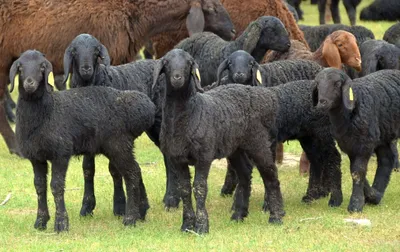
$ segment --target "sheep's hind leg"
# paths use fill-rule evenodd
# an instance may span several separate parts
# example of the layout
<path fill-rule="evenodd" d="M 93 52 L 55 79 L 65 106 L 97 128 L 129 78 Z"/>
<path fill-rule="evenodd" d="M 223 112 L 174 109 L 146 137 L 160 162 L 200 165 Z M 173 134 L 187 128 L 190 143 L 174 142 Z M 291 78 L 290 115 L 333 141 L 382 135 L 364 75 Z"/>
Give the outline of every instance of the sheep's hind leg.
<path fill-rule="evenodd" d="M 65 181 L 66 173 L 68 168 L 69 158 L 65 158 L 52 161 L 52 168 L 51 189 L 54 197 L 56 208 L 56 212 L 54 230 L 58 233 L 64 231 L 69 231 L 69 220 L 67 212 L 65 206 L 64 196 L 65 186 Z"/>
<path fill-rule="evenodd" d="M 126 204 L 126 200 L 124 191 L 123 186 L 122 177 L 119 171 L 114 164 L 110 161 L 109 166 L 109 171 L 113 179 L 114 186 L 113 205 L 113 212 L 115 216 L 122 216 L 125 214 Z"/>
<path fill-rule="evenodd" d="M 221 189 L 221 196 L 229 196 L 233 194 L 238 183 L 238 177 L 235 171 L 230 162 L 228 162 L 227 170 L 223 187 Z"/>
<path fill-rule="evenodd" d="M 83 162 L 82 164 L 84 176 L 84 194 L 82 202 L 82 206 L 80 211 L 80 215 L 83 216 L 92 215 L 94 209 L 96 205 L 96 201 L 94 191 L 94 186 L 95 164 L 95 160 L 94 156 L 90 155 L 85 155 L 83 158 Z"/>
<path fill-rule="evenodd" d="M 31 160 L 34 172 L 34 183 L 38 199 L 38 203 L 37 218 L 34 225 L 34 228 L 40 230 L 45 230 L 47 226 L 47 222 L 49 221 L 50 217 L 48 209 L 47 198 L 47 179 L 48 167 L 46 161 L 42 162 L 35 160 Z"/>
<path fill-rule="evenodd" d="M 394 148 L 392 148 L 393 143 L 391 143 L 386 145 L 380 146 L 376 149 L 377 159 L 378 165 L 372 187 L 370 191 L 366 196 L 366 202 L 372 204 L 379 204 L 383 196 L 389 182 L 390 178 L 394 165 L 394 161 L 395 157 Z"/>
<path fill-rule="evenodd" d="M 209 231 L 209 225 L 208 214 L 205 206 L 208 189 L 207 181 L 211 164 L 211 162 L 205 161 L 199 161 L 195 166 L 195 174 L 193 186 L 194 186 L 194 193 L 196 201 L 196 215 L 195 232 L 199 234 L 208 233 Z"/>
<path fill-rule="evenodd" d="M 250 161 L 247 157 L 243 151 L 237 151 L 227 158 L 233 170 L 234 168 L 238 177 L 239 183 L 235 192 L 234 202 L 232 208 L 234 212 L 231 217 L 231 220 L 237 220 L 235 221 L 243 220 L 248 215 L 249 201 L 251 189 L 251 181 L 252 165 Z"/>
<path fill-rule="evenodd" d="M 147 211 L 150 207 L 148 200 L 146 191 L 145 186 L 143 182 L 142 176 L 140 171 L 140 182 L 139 180 L 140 186 L 140 202 L 139 209 L 140 219 L 144 221 Z M 139 167 L 139 171 L 140 169 L 139 165 L 138 165 L 135 160 L 136 165 Z"/>
<path fill-rule="evenodd" d="M 348 207 L 348 210 L 350 213 L 355 212 L 362 212 L 363 207 L 365 203 L 364 192 L 364 185 L 366 182 L 366 169 L 370 155 L 368 156 L 357 156 L 355 157 L 349 156 L 350 160 L 350 169 L 353 182 L 353 186 L 352 193 Z"/>

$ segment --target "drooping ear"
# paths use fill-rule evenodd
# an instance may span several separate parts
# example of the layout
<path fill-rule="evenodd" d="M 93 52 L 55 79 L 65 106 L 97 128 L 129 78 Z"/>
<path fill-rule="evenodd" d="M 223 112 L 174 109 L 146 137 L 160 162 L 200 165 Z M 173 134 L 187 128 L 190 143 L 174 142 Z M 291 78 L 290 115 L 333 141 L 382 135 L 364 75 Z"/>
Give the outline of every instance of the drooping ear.
<path fill-rule="evenodd" d="M 215 86 L 219 86 L 221 81 L 223 72 L 226 70 L 228 70 L 228 59 L 225 59 L 219 66 L 217 72 L 217 80 L 215 84 Z"/>
<path fill-rule="evenodd" d="M 318 103 L 318 89 L 317 85 L 318 86 L 316 82 L 314 80 L 314 87 L 312 89 L 312 102 L 314 107 L 316 107 Z"/>
<path fill-rule="evenodd" d="M 368 59 L 362 61 L 362 65 L 361 76 L 365 76 L 369 74 L 377 71 L 378 64 L 378 60 L 375 54 L 373 57 L 369 57 Z"/>
<path fill-rule="evenodd" d="M 111 63 L 110 56 L 109 56 L 107 48 L 102 44 L 101 43 L 101 47 L 99 53 L 100 51 L 100 57 L 101 59 L 103 64 L 107 66 L 110 66 Z"/>
<path fill-rule="evenodd" d="M 327 63 L 329 67 L 334 67 L 338 69 L 342 69 L 342 65 L 340 53 L 338 48 L 336 45 L 330 37 L 329 37 L 323 42 L 322 55 L 323 57 Z"/>
<path fill-rule="evenodd" d="M 49 93 L 50 92 L 54 90 L 54 77 L 52 65 L 46 58 L 45 63 L 44 80 L 45 81 L 46 89 Z"/>
<path fill-rule="evenodd" d="M 245 31 L 244 33 L 246 34 L 245 40 L 243 46 L 243 50 L 251 54 L 255 48 L 260 38 L 261 33 L 261 29 L 257 23 L 253 21 Z"/>
<path fill-rule="evenodd" d="M 68 80 L 69 83 L 70 81 L 70 77 L 71 77 L 69 73 L 70 73 L 70 66 L 71 68 L 73 63 L 72 60 L 73 60 L 72 51 L 71 45 L 65 50 L 63 62 L 64 72 L 64 79 L 62 83 L 62 84 L 66 84 Z"/>
<path fill-rule="evenodd" d="M 191 75 L 192 78 L 191 78 L 195 85 L 196 90 L 201 93 L 205 92 L 201 86 L 201 78 L 199 70 L 199 68 L 196 62 L 195 62 L 192 64 Z"/>
<path fill-rule="evenodd" d="M 191 3 L 191 7 L 188 15 L 186 19 L 186 26 L 189 33 L 189 36 L 191 36 L 195 33 L 198 33 L 203 31 L 204 30 L 205 22 L 203 10 L 202 11 L 201 3 L 197 1 L 195 1 Z"/>
<path fill-rule="evenodd" d="M 162 59 L 157 60 L 157 62 L 154 67 L 153 74 L 153 84 L 151 88 L 151 95 L 153 96 L 156 86 L 158 82 L 158 79 L 161 74 L 163 71 L 165 64 L 165 60 L 161 58 Z"/>
<path fill-rule="evenodd" d="M 20 64 L 17 60 L 15 61 L 14 61 L 10 69 L 9 73 L 10 85 L 11 83 L 10 92 L 9 90 L 10 94 L 14 89 L 14 85 L 19 85 L 19 77 L 18 68 Z"/>
<path fill-rule="evenodd" d="M 261 86 L 263 85 L 261 71 L 260 73 L 259 66 L 255 61 L 254 64 L 252 68 L 252 86 Z"/>
<path fill-rule="evenodd" d="M 354 109 L 355 105 L 356 98 L 354 94 L 354 91 L 350 84 L 351 80 L 352 79 L 348 79 L 342 84 L 341 89 L 342 87 L 342 97 L 343 105 L 350 111 Z"/>

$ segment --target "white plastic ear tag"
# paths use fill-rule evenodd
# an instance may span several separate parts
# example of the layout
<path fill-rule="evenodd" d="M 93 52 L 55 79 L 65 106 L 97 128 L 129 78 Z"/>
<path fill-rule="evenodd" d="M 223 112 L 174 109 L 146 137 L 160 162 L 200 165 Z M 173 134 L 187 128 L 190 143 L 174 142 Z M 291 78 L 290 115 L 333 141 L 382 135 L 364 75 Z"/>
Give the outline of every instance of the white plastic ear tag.
<path fill-rule="evenodd" d="M 352 88 L 350 86 L 349 91 L 349 100 L 352 101 L 354 100 L 354 97 Z"/>
<path fill-rule="evenodd" d="M 54 76 L 53 72 L 50 72 L 48 76 L 48 84 L 49 84 L 54 87 Z"/>
<path fill-rule="evenodd" d="M 200 82 L 201 80 L 200 73 L 198 68 L 196 68 L 195 71 L 196 77 L 197 77 Z"/>
<path fill-rule="evenodd" d="M 261 74 L 259 70 L 257 70 L 256 74 L 256 78 L 257 80 L 260 84 L 261 86 L 262 82 L 262 79 Z"/>
<path fill-rule="evenodd" d="M 19 74 L 16 74 L 14 78 L 14 85 L 17 86 L 19 85 Z"/>
<path fill-rule="evenodd" d="M 67 87 L 71 87 L 71 73 L 69 73 L 68 75 L 67 82 L 66 80 Z"/>

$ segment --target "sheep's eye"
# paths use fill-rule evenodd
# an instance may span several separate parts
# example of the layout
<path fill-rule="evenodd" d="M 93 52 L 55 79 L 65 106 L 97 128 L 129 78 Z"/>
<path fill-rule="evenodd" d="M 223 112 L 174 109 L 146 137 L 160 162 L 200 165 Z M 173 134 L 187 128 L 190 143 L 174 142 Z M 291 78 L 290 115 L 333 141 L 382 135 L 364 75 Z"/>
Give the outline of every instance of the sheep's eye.
<path fill-rule="evenodd" d="M 342 44 L 338 44 L 338 47 L 342 47 Z"/>

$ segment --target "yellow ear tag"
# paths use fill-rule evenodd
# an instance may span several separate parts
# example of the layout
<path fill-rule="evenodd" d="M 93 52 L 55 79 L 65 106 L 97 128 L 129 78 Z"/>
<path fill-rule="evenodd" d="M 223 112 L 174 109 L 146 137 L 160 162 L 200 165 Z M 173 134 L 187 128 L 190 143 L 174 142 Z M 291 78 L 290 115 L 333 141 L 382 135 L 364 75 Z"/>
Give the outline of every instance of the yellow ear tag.
<path fill-rule="evenodd" d="M 197 67 L 195 70 L 196 77 L 197 77 L 199 81 L 201 81 L 199 69 Z"/>
<path fill-rule="evenodd" d="M 54 87 L 54 76 L 53 72 L 50 72 L 48 76 L 48 84 L 49 84 Z"/>
<path fill-rule="evenodd" d="M 352 101 L 354 100 L 354 97 L 352 88 L 350 86 L 349 91 L 349 100 Z"/>
<path fill-rule="evenodd" d="M 71 73 L 69 73 L 68 75 L 67 82 L 66 80 L 67 87 L 71 87 Z"/>
<path fill-rule="evenodd" d="M 19 86 L 19 74 L 16 74 L 14 78 L 14 84 L 15 86 Z"/>
<path fill-rule="evenodd" d="M 259 70 L 257 70 L 256 77 L 257 81 L 261 84 L 260 85 L 262 84 L 262 79 L 261 74 Z"/>

